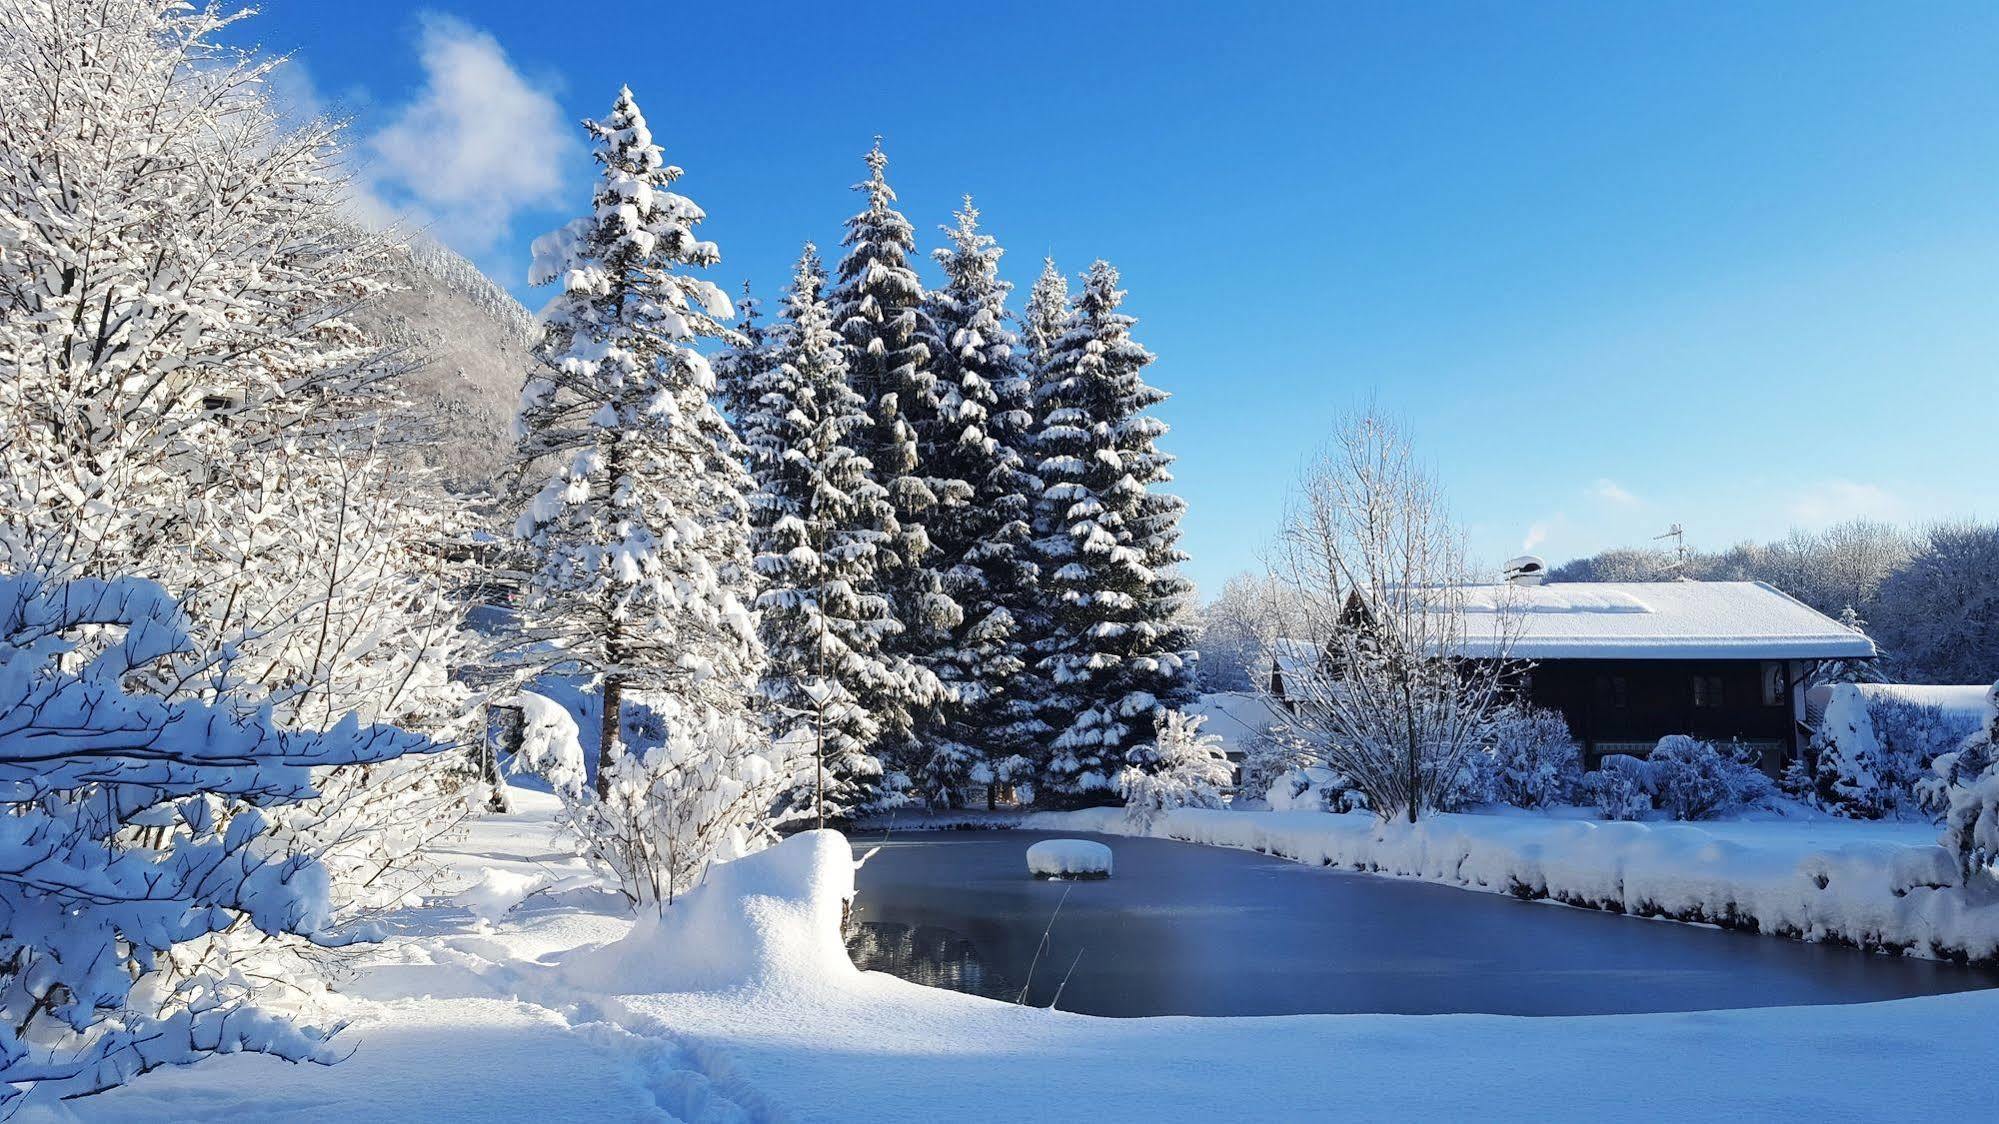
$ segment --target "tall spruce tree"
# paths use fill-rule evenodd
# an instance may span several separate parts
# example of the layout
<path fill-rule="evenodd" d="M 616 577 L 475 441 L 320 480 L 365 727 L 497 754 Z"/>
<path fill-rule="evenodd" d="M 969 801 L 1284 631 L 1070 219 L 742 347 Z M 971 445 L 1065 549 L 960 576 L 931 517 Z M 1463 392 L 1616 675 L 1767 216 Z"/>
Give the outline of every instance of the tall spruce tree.
<path fill-rule="evenodd" d="M 744 421 L 756 404 L 754 396 L 764 374 L 770 368 L 773 345 L 769 332 L 762 326 L 761 301 L 754 297 L 749 282 L 745 281 L 737 306 L 738 318 L 730 345 L 711 362 L 717 381 L 717 397 L 726 415 L 741 437 L 746 437 Z"/>
<path fill-rule="evenodd" d="M 1012 739 L 1020 756 L 994 763 L 1000 780 L 1014 783 L 1018 795 L 1031 798 L 1034 786 L 1047 772 L 1055 730 L 1048 724 L 1056 686 L 1042 662 L 1055 629 L 1048 593 L 1049 574 L 1037 542 L 1044 533 L 1045 516 L 1040 511 L 1042 453 L 1038 450 L 1044 410 L 1039 389 L 1052 381 L 1056 346 L 1067 332 L 1073 316 L 1067 279 L 1051 257 L 1046 257 L 1018 320 L 1025 357 L 1026 393 L 1031 417 L 1029 430 L 1018 435 L 1026 468 L 1036 481 L 1035 507 L 1031 515 L 1037 540 L 1032 558 L 1037 562 L 1037 582 L 1034 600 L 1018 620 L 1019 637 L 1026 651 L 1026 665 L 1011 690 L 1019 718 Z"/>
<path fill-rule="evenodd" d="M 1130 337 L 1134 318 L 1117 311 L 1124 297 L 1116 269 L 1099 259 L 1090 269 L 1072 306 L 1073 318 L 1054 347 L 1037 394 L 1042 490 L 1037 509 L 1037 546 L 1054 606 L 1040 664 L 1050 686 L 1042 711 L 1056 733 L 1044 775 L 1045 790 L 1061 802 L 1090 803 L 1112 799 L 1120 765 L 1150 765 L 1155 711 L 1182 703 L 1192 694 L 1188 633 L 1181 613 L 1192 587 L 1176 573 L 1184 554 L 1176 547 L 1183 500 L 1152 489 L 1171 480 L 1168 457 L 1155 447 L 1166 426 L 1148 411 L 1167 396 L 1142 382 L 1141 371 L 1154 357 Z"/>
<path fill-rule="evenodd" d="M 828 304 L 844 341 L 851 384 L 863 399 L 867 420 L 854 445 L 868 461 L 894 508 L 898 529 L 884 556 L 878 588 L 887 595 L 903 628 L 890 647 L 927 667 L 934 667 L 964 613 L 945 590 L 928 525 L 940 509 L 968 502 L 972 489 L 962 480 L 936 475 L 924 464 L 923 433 L 934 432 L 941 404 L 931 353 L 923 290 L 909 259 L 914 250 L 913 227 L 894 205 L 896 198 L 884 175 L 887 162 L 878 139 L 866 159 L 871 176 L 854 188 L 867 194 L 867 207 L 847 221 L 837 285 Z M 891 786 L 924 763 L 923 741 L 937 735 L 941 698 L 926 709 L 912 711 L 914 726 L 885 728 L 882 744 L 892 762 Z"/>
<path fill-rule="evenodd" d="M 627 688 L 670 692 L 676 714 L 707 737 L 746 745 L 754 735 L 748 697 L 762 659 L 748 600 L 746 476 L 732 428 L 711 401 L 715 375 L 691 341 L 726 335 L 718 320 L 733 311 L 718 287 L 679 271 L 716 264 L 718 249 L 693 233 L 705 213 L 670 187 L 682 171 L 665 163 L 628 88 L 604 120 L 586 122 L 600 170 L 591 213 L 535 240 L 531 282 L 562 288 L 546 313 L 537 366 L 525 383 L 517 428 L 524 473 L 547 472 L 543 486 L 526 499 L 516 530 L 529 554 L 528 629 L 601 677 L 603 702 L 598 781 L 601 797 L 618 756 L 621 701 Z"/>
<path fill-rule="evenodd" d="M 808 244 L 797 265 L 767 362 L 750 391 L 741 427 L 757 489 L 751 505 L 755 566 L 765 586 L 757 601 L 768 660 L 759 686 L 772 723 L 808 760 L 789 797 L 792 806 L 842 818 L 877 800 L 884 767 L 874 752 L 885 728 L 908 728 L 910 706 L 934 699 L 939 691 L 935 678 L 909 660 L 884 654 L 884 647 L 901 629 L 885 596 L 875 590 L 877 572 L 898 529 L 887 494 L 851 442 L 867 421 L 862 399 L 848 384 L 844 352 L 823 295 L 826 278 L 815 248 Z"/>
<path fill-rule="evenodd" d="M 970 502 L 937 509 L 929 526 L 945 591 L 960 607 L 963 617 L 934 654 L 932 666 L 956 696 L 944 735 L 933 741 L 918 781 L 931 801 L 956 806 L 972 783 L 1004 782 L 1018 770 L 1013 761 L 1036 731 L 1012 688 L 1027 664 L 1021 621 L 1036 607 L 1038 572 L 1032 554 L 1032 497 L 1038 486 L 1023 452 L 1034 429 L 1027 372 L 1017 336 L 1007 325 L 1006 299 L 1012 287 L 997 276 L 1002 249 L 978 227 L 979 214 L 968 195 L 954 225 L 944 228 L 951 244 L 933 252 L 948 281 L 928 299 L 939 391 L 939 409 L 918 437 L 928 474 L 969 484 Z"/>

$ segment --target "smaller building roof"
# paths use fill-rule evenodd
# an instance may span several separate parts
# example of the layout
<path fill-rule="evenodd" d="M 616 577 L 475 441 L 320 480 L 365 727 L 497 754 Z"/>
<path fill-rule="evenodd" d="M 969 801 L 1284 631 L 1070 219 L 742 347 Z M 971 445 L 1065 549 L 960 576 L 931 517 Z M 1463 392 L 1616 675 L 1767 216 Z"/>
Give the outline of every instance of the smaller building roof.
<path fill-rule="evenodd" d="M 1866 659 L 1878 655 L 1873 641 L 1764 582 L 1660 582 L 1511 584 L 1478 585 L 1466 589 L 1466 650 L 1474 658 L 1506 654 L 1519 659 Z"/>

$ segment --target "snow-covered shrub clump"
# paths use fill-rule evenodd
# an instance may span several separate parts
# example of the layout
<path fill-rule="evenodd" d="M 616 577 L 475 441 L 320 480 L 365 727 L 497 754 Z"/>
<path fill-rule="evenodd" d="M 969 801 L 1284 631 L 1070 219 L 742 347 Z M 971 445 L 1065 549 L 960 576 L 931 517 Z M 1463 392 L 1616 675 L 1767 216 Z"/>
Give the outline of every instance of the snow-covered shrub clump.
<path fill-rule="evenodd" d="M 1366 796 L 1346 775 L 1332 769 L 1316 766 L 1305 766 L 1287 770 L 1272 781 L 1264 797 L 1272 811 L 1346 812 L 1369 808 Z"/>
<path fill-rule="evenodd" d="M 1945 816 L 1940 842 L 1950 851 L 1967 877 L 1991 877 L 1999 866 L 1999 682 L 1988 692 L 1985 727 L 1968 738 L 1961 749 L 1939 757 L 1932 767 L 1943 787 L 1938 799 Z"/>
<path fill-rule="evenodd" d="M 1051 839 L 1037 842 L 1027 849 L 1026 857 L 1029 870 L 1036 878 L 1101 879 L 1110 877 L 1113 867 L 1113 854 L 1108 846 L 1094 841 L 1071 839 Z"/>
<path fill-rule="evenodd" d="M 1658 807 L 1676 820 L 1700 820 L 1767 800 L 1774 792 L 1774 784 L 1752 762 L 1751 753 L 1734 746 L 1723 747 L 1684 735 L 1670 735 L 1660 741 L 1646 761 L 1652 776 L 1652 790 Z"/>
<path fill-rule="evenodd" d="M 552 699 L 536 692 L 522 691 L 512 701 L 521 711 L 520 741 L 513 764 L 514 769 L 542 777 L 559 796 L 580 794 L 588 779 L 578 724 L 568 710 Z"/>
<path fill-rule="evenodd" d="M 1494 800 L 1522 808 L 1536 808 L 1571 801 L 1582 782 L 1581 751 L 1560 712 L 1516 703 L 1499 711 L 1488 724 L 1485 747 L 1492 766 L 1491 792 Z"/>
<path fill-rule="evenodd" d="M 1277 784 L 1278 779 L 1288 774 L 1320 763 L 1323 758 L 1306 739 L 1289 726 L 1280 724 L 1271 726 L 1252 737 L 1246 745 L 1238 794 L 1239 799 L 1266 799 Z"/>
<path fill-rule="evenodd" d="M 1597 769 L 1585 775 L 1582 789 L 1604 818 L 1616 821 L 1640 820 L 1653 810 L 1649 771 L 1644 760 L 1628 755 L 1614 754 L 1605 756 Z"/>
<path fill-rule="evenodd" d="M 134 579 L 48 583 L 32 576 L 0 577 L 0 1070 L 14 1091 L 41 1083 L 66 1096 L 100 1090 L 162 1065 L 187 1064 L 209 1053 L 251 1051 L 324 1061 L 323 1034 L 253 1009 L 259 974 L 237 970 L 230 950 L 213 939 L 233 929 L 337 944 L 330 873 L 318 857 L 289 850 L 271 831 L 272 810 L 313 798 L 314 768 L 375 763 L 439 747 L 420 735 L 346 719 L 320 732 L 281 730 L 263 713 L 242 713 L 227 700 L 169 700 L 147 689 L 201 652 L 178 605 L 156 584 Z"/>
<path fill-rule="evenodd" d="M 1648 811 L 1657 810 L 1676 820 L 1700 820 L 1763 803 L 1775 794 L 1775 785 L 1754 765 L 1754 751 L 1735 745 L 1722 746 L 1684 735 L 1663 737 L 1646 758 L 1618 755 L 1606 755 L 1598 769 L 1584 777 L 1584 789 L 1608 820 L 1641 819 Z"/>
<path fill-rule="evenodd" d="M 1813 737 L 1815 803 L 1834 814 L 1857 819 L 1893 818 L 1922 811 L 1918 790 L 1937 757 L 1958 747 L 1978 728 L 1977 718 L 1938 705 L 1885 695 L 1864 685 L 1843 684 L 1833 687 L 1820 727 Z"/>
<path fill-rule="evenodd" d="M 1127 814 L 1143 826 L 1161 811 L 1183 807 L 1221 808 L 1233 775 L 1218 737 L 1201 732 L 1206 718 L 1163 709 L 1155 718 L 1156 737 L 1148 767 L 1129 766 L 1120 775 L 1120 786 L 1126 801 Z"/>

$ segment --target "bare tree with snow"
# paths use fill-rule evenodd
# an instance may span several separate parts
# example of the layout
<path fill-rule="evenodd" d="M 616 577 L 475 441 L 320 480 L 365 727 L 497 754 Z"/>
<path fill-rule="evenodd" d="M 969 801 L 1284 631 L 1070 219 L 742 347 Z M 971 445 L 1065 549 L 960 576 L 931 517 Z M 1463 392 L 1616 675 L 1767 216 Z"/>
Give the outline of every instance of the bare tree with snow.
<path fill-rule="evenodd" d="M 1317 656 L 1295 664 L 1286 675 L 1282 701 L 1294 713 L 1293 727 L 1321 747 L 1329 764 L 1352 781 L 1382 817 L 1415 819 L 1447 805 L 1492 715 L 1504 701 L 1508 653 L 1518 623 L 1506 609 L 1503 586 L 1474 618 L 1472 580 L 1461 536 L 1451 524 L 1433 480 L 1419 465 L 1406 438 L 1388 421 L 1370 411 L 1343 421 L 1323 456 L 1306 470 L 1279 541 L 1276 575 L 1296 593 L 1285 627 L 1288 641 Z"/>

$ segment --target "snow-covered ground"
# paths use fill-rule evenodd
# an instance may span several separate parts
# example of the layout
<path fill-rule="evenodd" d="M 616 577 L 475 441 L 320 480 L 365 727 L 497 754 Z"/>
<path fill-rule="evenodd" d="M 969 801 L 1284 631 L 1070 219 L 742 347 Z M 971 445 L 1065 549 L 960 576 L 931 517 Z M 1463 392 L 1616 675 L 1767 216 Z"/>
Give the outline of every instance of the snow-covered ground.
<path fill-rule="evenodd" d="M 1587 821 L 1527 813 L 1437 815 L 1417 825 L 1380 824 L 1368 813 L 1177 810 L 1163 814 L 1142 830 L 1115 808 L 1028 815 L 1022 822 L 1037 829 L 1150 835 L 1212 845 L 1246 848 L 1300 861 L 1588 906 L 1944 958 L 1999 959 L 1999 896 L 1988 887 L 1959 890 L 1953 862 L 1929 825 L 1843 821 L 1747 820 L 1692 823 Z"/>
<path fill-rule="evenodd" d="M 334 1067 L 298 1067 L 260 1057 L 228 1057 L 146 1076 L 115 1092 L 62 1107 L 30 1106 L 20 1119 L 471 1120 L 566 1119 L 730 1121 L 1080 1119 L 1102 1122 L 1447 1114 L 1502 1118 L 1688 1117 L 1951 1118 L 1999 1099 L 1986 1041 L 1999 1016 L 1999 991 L 1855 1006 L 1578 1018 L 1470 1016 L 1311 1016 L 1111 1020 L 1033 1009 L 927 988 L 851 968 L 837 926 L 854 881 L 848 845 L 832 833 L 808 833 L 753 858 L 718 868 L 661 923 L 632 927 L 608 893 L 583 885 L 577 865 L 553 841 L 549 798 L 522 792 L 517 814 L 482 819 L 442 858 L 450 879 L 430 905 L 400 915 L 395 933 L 343 982 L 334 1014 L 350 1019 L 348 1060 Z M 507 898 L 532 894 L 509 912 Z"/>

